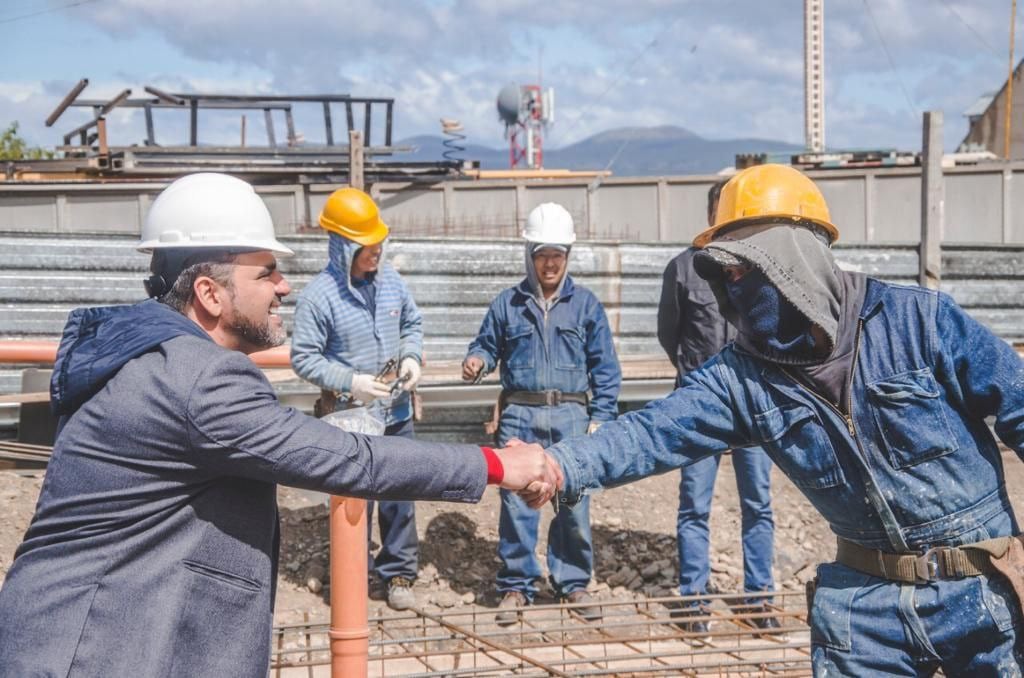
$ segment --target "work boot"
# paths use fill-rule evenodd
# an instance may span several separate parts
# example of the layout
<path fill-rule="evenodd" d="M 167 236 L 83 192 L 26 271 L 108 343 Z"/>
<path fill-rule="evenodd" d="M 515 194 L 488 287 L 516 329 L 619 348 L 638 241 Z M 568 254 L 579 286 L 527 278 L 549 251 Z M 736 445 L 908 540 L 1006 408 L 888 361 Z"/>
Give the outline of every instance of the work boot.
<path fill-rule="evenodd" d="M 521 619 L 521 608 L 530 604 L 528 600 L 524 594 L 518 591 L 508 591 L 504 595 L 498 606 L 498 611 L 495 617 L 496 624 L 500 626 L 509 626 L 514 624 Z"/>
<path fill-rule="evenodd" d="M 587 590 L 576 590 L 561 598 L 562 603 L 577 604 L 582 606 L 570 608 L 570 612 L 575 614 L 588 622 L 593 622 L 600 621 L 603 617 L 602 611 L 600 606 L 594 597 Z"/>
<path fill-rule="evenodd" d="M 709 621 L 707 620 L 708 612 L 704 607 L 691 605 L 670 611 L 670 618 L 678 621 L 674 622 L 675 626 L 685 633 L 695 636 L 695 639 L 706 640 L 710 639 L 709 632 Z"/>
<path fill-rule="evenodd" d="M 416 602 L 415 594 L 412 589 L 412 581 L 406 578 L 400 576 L 391 578 L 388 582 L 387 589 L 387 603 L 390 608 L 397 611 L 405 610 L 415 606 Z"/>
<path fill-rule="evenodd" d="M 773 614 L 770 606 L 767 601 L 746 605 L 733 606 L 732 611 L 737 614 L 762 615 L 766 615 L 742 620 L 742 622 L 759 629 L 771 632 L 774 632 L 783 627 L 778 618 Z"/>

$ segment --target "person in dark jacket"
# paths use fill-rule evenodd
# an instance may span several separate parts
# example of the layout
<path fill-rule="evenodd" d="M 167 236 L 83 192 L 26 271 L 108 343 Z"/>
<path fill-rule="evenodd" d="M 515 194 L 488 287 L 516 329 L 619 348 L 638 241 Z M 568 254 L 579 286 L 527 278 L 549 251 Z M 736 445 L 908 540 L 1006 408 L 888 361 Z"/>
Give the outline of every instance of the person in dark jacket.
<path fill-rule="evenodd" d="M 144 227 L 141 248 L 154 252 L 147 289 L 154 298 L 131 306 L 78 309 L 71 313 L 58 351 L 50 392 L 61 425 L 35 513 L 0 592 L 0 674 L 3 678 L 185 676 L 192 678 L 250 677 L 268 675 L 279 538 L 276 483 L 356 497 L 476 502 L 489 481 L 514 490 L 541 476 L 535 486 L 543 495 L 555 481 L 543 456 L 346 433 L 279 403 L 269 382 L 246 355 L 284 342 L 285 332 L 277 309 L 290 287 L 277 269 L 275 254 L 291 254 L 274 236 L 269 212 L 249 185 L 226 175 L 197 174 L 175 181 L 154 201 Z"/>
<path fill-rule="evenodd" d="M 710 281 L 723 314 L 739 328 L 737 340 L 687 376 L 672 394 L 608 423 L 593 435 L 561 441 L 547 451 L 565 476 L 561 500 L 569 506 L 586 491 L 613 486 L 684 466 L 731 448 L 759 444 L 823 516 L 839 539 L 835 562 L 820 565 L 809 597 L 812 665 L 817 676 L 926 676 L 941 669 L 946 676 L 1020 676 L 1024 654 L 1020 648 L 1024 583 L 1024 547 L 1008 496 L 998 439 L 1024 458 L 1024 363 L 1018 353 L 941 292 L 884 282 L 836 267 L 830 247 L 838 235 L 821 192 L 809 178 L 789 166 L 759 165 L 736 174 L 723 189 L 715 225 L 696 237 L 698 273 Z"/>
<path fill-rule="evenodd" d="M 657 334 L 659 342 L 677 370 L 676 387 L 680 385 L 687 373 L 698 368 L 736 337 L 736 330 L 720 313 L 711 287 L 695 270 L 694 257 L 699 251 L 691 246 L 671 260 L 665 269 L 658 310 Z M 757 446 L 732 450 L 731 457 L 740 501 L 744 570 L 744 591 L 763 592 L 774 589 L 772 570 L 774 525 L 771 507 L 770 479 L 771 459 Z M 713 492 L 721 455 L 715 455 L 682 468 L 679 490 L 680 498 L 677 522 L 677 542 L 679 561 L 679 592 L 683 596 L 706 594 L 710 572 L 709 551 L 709 522 Z M 683 629 L 697 633 L 708 632 L 707 610 L 695 603 L 674 612 L 676 618 L 691 618 L 679 623 Z M 709 227 L 714 224 L 719 195 L 726 181 L 720 181 L 709 187 L 707 204 L 707 222 Z M 738 612 L 763 613 L 768 600 L 755 597 L 736 607 Z M 779 622 L 773 615 L 751 617 L 751 624 L 761 628 L 778 628 Z"/>

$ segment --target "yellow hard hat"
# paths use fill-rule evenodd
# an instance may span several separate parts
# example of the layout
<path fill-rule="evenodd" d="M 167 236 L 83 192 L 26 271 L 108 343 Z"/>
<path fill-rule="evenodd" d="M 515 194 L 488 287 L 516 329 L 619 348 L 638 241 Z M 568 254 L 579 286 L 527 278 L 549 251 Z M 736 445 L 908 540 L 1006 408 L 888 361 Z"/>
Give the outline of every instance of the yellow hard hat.
<path fill-rule="evenodd" d="M 389 227 L 381 220 L 379 208 L 368 194 L 356 188 L 344 187 L 333 192 L 328 198 L 319 216 L 319 225 L 326 230 L 337 234 L 364 246 L 372 246 L 381 242 L 389 235 Z"/>
<path fill-rule="evenodd" d="M 726 183 L 721 192 L 713 226 L 698 234 L 693 241 L 693 247 L 704 248 L 722 231 L 745 223 L 773 218 L 788 219 L 796 223 L 809 222 L 817 226 L 827 234 L 831 243 L 838 239 L 839 231 L 832 223 L 827 204 L 821 192 L 812 180 L 793 167 L 776 164 L 764 164 L 750 167 L 738 173 Z"/>

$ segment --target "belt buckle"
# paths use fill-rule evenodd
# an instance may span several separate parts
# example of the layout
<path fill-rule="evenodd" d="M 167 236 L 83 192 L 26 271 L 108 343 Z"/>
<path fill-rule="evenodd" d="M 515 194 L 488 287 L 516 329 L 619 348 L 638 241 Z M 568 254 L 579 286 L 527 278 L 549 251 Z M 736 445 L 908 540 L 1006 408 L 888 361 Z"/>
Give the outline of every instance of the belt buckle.
<path fill-rule="evenodd" d="M 929 549 L 915 559 L 915 574 L 920 582 L 932 582 L 940 580 L 943 576 L 942 569 L 939 559 L 940 552 L 948 548 L 944 546 L 937 546 Z"/>
<path fill-rule="evenodd" d="M 544 390 L 545 398 L 545 404 L 548 406 L 556 406 L 560 404 L 560 398 L 561 392 L 557 390 Z"/>

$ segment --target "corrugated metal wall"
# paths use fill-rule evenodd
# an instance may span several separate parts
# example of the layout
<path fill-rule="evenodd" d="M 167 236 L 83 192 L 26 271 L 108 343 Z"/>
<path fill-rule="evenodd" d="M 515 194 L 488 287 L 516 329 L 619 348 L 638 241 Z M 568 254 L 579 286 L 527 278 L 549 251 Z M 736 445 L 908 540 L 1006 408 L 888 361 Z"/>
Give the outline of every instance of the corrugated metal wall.
<path fill-rule="evenodd" d="M 123 236 L 62 237 L 0 233 L 0 338 L 58 338 L 70 309 L 80 306 L 130 303 L 143 299 L 141 280 L 148 274 L 148 257 L 132 250 L 137 239 Z M 385 255 L 403 274 L 424 314 L 428 360 L 461 359 L 490 302 L 500 290 L 521 280 L 524 271 L 523 246 L 519 240 L 467 241 L 463 239 L 424 239 L 392 242 Z M 570 269 L 576 281 L 592 289 L 606 306 L 621 356 L 663 358 L 655 337 L 657 305 L 664 266 L 681 247 L 662 243 L 580 243 L 573 248 Z M 1009 341 L 1024 342 L 1024 246 L 947 246 L 943 253 L 943 287 L 976 316 Z M 428 394 L 428 421 L 418 428 L 428 438 L 483 441 L 479 423 L 488 417 L 495 387 L 441 386 Z M 842 266 L 899 283 L 914 284 L 919 262 L 915 246 L 839 245 L 835 250 Z M 289 326 L 296 294 L 325 265 L 326 238 L 319 235 L 283 238 L 298 254 L 280 263 L 295 291 L 286 301 L 282 314 Z M 669 379 L 627 384 L 621 400 L 635 405 L 670 390 Z M 283 400 L 302 409 L 312 405 L 314 388 L 294 383 L 278 386 Z M 20 391 L 21 367 L 0 365 L 0 394 Z M 11 431 L 17 416 L 16 406 L 0 406 L 0 431 Z"/>
<path fill-rule="evenodd" d="M 0 337 L 58 338 L 69 310 L 77 306 L 135 302 L 143 297 L 141 280 L 147 273 L 148 257 L 133 251 L 134 239 L 116 236 L 83 238 L 0 235 Z M 490 300 L 502 289 L 517 282 L 523 275 L 523 248 L 519 241 L 468 242 L 460 239 L 427 239 L 392 242 L 385 254 L 404 276 L 425 316 L 427 357 L 437 360 L 461 358 L 470 339 L 475 335 Z M 680 249 L 676 246 L 652 243 L 581 243 L 573 248 L 570 270 L 578 282 L 592 289 L 605 304 L 616 335 L 620 353 L 628 356 L 661 355 L 655 336 L 655 314 L 664 266 Z M 944 288 L 1004 338 L 1024 342 L 1024 247 L 948 247 L 943 254 Z M 839 246 L 835 249 L 842 266 L 898 282 L 912 284 L 918 272 L 916 248 L 908 246 Z M 285 238 L 298 255 L 280 262 L 294 289 L 281 314 L 289 325 L 295 296 L 326 261 L 326 239 L 320 235 Z M 18 390 L 13 371 L 0 372 L 0 393 Z"/>

